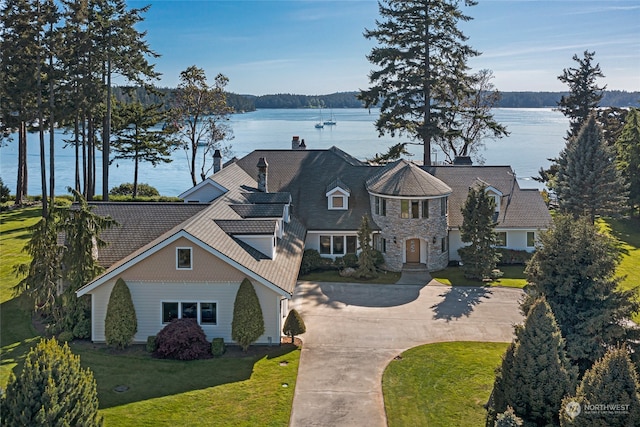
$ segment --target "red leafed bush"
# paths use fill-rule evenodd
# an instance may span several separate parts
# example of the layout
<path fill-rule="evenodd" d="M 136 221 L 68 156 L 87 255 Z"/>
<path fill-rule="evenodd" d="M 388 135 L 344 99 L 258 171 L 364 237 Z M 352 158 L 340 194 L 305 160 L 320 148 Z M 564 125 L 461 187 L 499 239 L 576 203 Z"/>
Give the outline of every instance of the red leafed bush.
<path fill-rule="evenodd" d="M 157 335 L 156 340 L 156 349 L 154 356 L 160 358 L 183 360 L 191 360 L 207 358 L 211 357 L 210 345 L 207 340 L 204 332 L 195 319 L 175 319 L 161 330 Z"/>

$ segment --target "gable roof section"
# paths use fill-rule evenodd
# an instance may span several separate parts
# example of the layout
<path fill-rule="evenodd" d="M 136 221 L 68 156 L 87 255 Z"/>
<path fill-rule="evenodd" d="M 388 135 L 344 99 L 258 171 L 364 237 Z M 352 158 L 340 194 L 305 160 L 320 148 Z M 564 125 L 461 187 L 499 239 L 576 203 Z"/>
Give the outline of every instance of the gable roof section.
<path fill-rule="evenodd" d="M 510 166 L 434 166 L 429 169 L 433 174 L 452 188 L 453 192 L 449 197 L 448 208 L 448 221 L 450 227 L 458 228 L 462 225 L 463 219 L 461 208 L 466 200 L 469 188 L 482 183 L 502 193 L 502 200 L 500 204 L 500 211 L 497 219 L 499 228 L 509 228 L 544 229 L 548 228 L 551 222 L 551 216 L 539 192 L 535 189 L 521 189 Z"/>
<path fill-rule="evenodd" d="M 337 189 L 341 189 L 350 195 L 351 191 L 350 189 L 340 178 L 336 178 L 327 185 L 326 190 L 326 195 L 329 195 L 332 191 L 333 190 Z"/>
<path fill-rule="evenodd" d="M 205 187 L 210 186 L 221 193 L 226 193 L 227 189 L 209 177 L 191 188 L 182 193 L 177 197 L 184 199 L 188 198 L 192 194 L 196 193 Z"/>
<path fill-rule="evenodd" d="M 257 176 L 256 165 L 260 157 L 266 157 L 268 164 L 268 188 L 273 191 L 291 193 L 292 205 L 291 213 L 299 219 L 308 230 L 330 230 L 334 231 L 347 230 L 357 230 L 361 222 L 362 216 L 371 212 L 369 195 L 366 190 L 364 184 L 368 177 L 377 170 L 334 147 L 326 150 L 256 150 L 235 163 L 251 176 Z M 337 178 L 350 190 L 349 210 L 328 210 L 326 197 L 327 187 Z M 379 229 L 375 223 L 371 223 L 375 230 Z"/>
<path fill-rule="evenodd" d="M 385 166 L 374 175 L 366 181 L 366 186 L 369 193 L 399 197 L 418 197 L 433 198 L 445 196 L 450 194 L 452 189 L 438 178 L 423 170 L 418 166 L 406 160 L 402 159 Z"/>
<path fill-rule="evenodd" d="M 229 206 L 241 217 L 244 218 L 282 218 L 284 213 L 284 204 L 277 204 L 234 204 Z"/>
<path fill-rule="evenodd" d="M 306 233 L 305 227 L 293 217 L 287 225 L 283 237 L 278 241 L 276 258 L 272 260 L 257 256 L 255 252 L 230 235 L 217 224 L 216 220 L 243 220 L 229 205 L 245 203 L 246 199 L 243 194 L 255 189 L 256 181 L 234 163 L 216 173 L 216 181 L 230 190 L 203 208 L 190 218 L 177 225 L 126 256 L 114 264 L 100 276 L 79 290 L 78 294 L 83 295 L 106 281 L 108 277 L 112 277 L 130 266 L 151 255 L 179 235 L 190 239 L 224 261 L 244 272 L 249 277 L 257 281 L 287 297 L 292 296 L 303 252 Z M 197 206 L 189 204 L 179 204 L 184 207 Z M 112 241 L 116 245 L 120 244 L 121 240 Z"/>
<path fill-rule="evenodd" d="M 277 221 L 273 220 L 236 219 L 230 219 L 226 220 L 214 220 L 217 225 L 226 233 L 230 235 L 274 235 L 276 230 Z"/>
<path fill-rule="evenodd" d="M 111 244 L 98 249 L 98 262 L 103 268 L 107 268 L 160 236 L 205 209 L 209 204 L 182 203 L 98 202 L 89 202 L 93 213 L 102 216 L 109 216 L 117 221 L 119 225 L 103 231 L 100 237 Z"/>

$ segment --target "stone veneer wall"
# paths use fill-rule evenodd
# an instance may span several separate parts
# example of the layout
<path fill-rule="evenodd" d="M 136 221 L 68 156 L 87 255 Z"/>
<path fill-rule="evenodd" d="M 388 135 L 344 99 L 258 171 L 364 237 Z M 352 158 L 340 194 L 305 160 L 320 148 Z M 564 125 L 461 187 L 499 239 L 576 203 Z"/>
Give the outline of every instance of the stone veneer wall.
<path fill-rule="evenodd" d="M 375 215 L 375 196 L 370 195 L 371 212 L 373 221 L 381 228 L 380 236 L 386 240 L 386 253 L 384 253 L 387 269 L 394 271 L 401 271 L 407 239 L 421 238 L 421 253 L 426 246 L 427 256 L 427 270 L 432 271 L 441 270 L 448 265 L 448 236 L 447 217 L 441 215 L 441 205 L 443 198 L 429 199 L 429 218 L 401 218 L 401 199 L 386 198 L 386 216 Z M 441 251 L 441 238 L 445 238 L 447 246 L 445 252 Z M 434 235 L 437 243 L 432 243 Z M 397 242 L 394 243 L 394 236 Z"/>

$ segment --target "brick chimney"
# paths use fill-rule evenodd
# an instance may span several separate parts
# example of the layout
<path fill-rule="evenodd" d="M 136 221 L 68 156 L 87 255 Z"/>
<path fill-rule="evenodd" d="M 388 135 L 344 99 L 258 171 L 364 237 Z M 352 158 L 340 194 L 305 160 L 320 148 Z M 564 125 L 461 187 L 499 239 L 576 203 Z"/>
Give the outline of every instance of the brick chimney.
<path fill-rule="evenodd" d="M 214 174 L 221 170 L 222 157 L 220 151 L 221 150 L 216 149 L 213 156 L 213 172 Z"/>
<path fill-rule="evenodd" d="M 294 150 L 298 150 L 300 145 L 299 138 L 299 136 L 293 136 L 291 144 L 291 149 Z"/>
<path fill-rule="evenodd" d="M 260 157 L 257 164 L 258 172 L 258 190 L 264 192 L 268 192 L 268 163 L 264 157 Z"/>

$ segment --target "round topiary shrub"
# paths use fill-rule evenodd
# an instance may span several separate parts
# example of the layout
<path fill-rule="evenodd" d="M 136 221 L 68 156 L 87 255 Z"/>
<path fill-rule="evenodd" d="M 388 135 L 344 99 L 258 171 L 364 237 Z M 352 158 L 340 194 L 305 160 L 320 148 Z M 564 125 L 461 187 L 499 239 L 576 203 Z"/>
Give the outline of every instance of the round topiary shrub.
<path fill-rule="evenodd" d="M 211 357 L 211 349 L 204 332 L 195 319 L 175 319 L 161 330 L 156 337 L 156 349 L 154 356 L 160 358 L 183 360 L 191 360 L 207 358 Z"/>
<path fill-rule="evenodd" d="M 301 316 L 297 310 L 292 309 L 289 313 L 285 321 L 283 329 L 284 334 L 291 337 L 291 343 L 295 343 L 294 342 L 295 335 L 299 335 L 306 332 L 306 327 L 304 322 Z"/>

